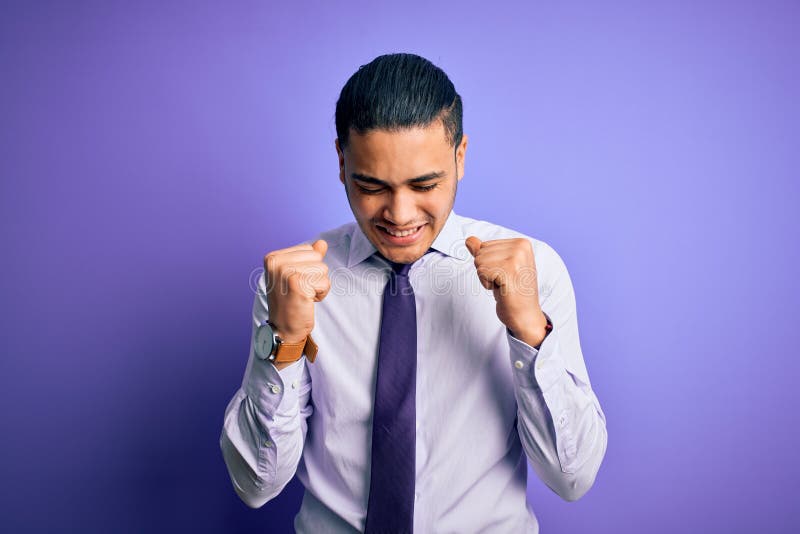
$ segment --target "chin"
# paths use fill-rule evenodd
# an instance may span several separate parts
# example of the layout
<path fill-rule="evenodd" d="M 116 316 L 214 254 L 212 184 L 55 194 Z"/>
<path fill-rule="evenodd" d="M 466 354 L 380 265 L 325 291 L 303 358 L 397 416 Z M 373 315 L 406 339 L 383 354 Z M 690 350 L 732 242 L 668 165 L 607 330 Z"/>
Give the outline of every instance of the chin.
<path fill-rule="evenodd" d="M 431 224 L 427 223 L 420 230 L 420 234 L 414 242 L 407 244 L 392 244 L 392 238 L 388 236 L 381 230 L 372 225 L 373 243 L 383 256 L 392 261 L 398 263 L 410 263 L 415 261 L 422 257 L 430 247 L 433 241 L 432 236 Z"/>
<path fill-rule="evenodd" d="M 389 250 L 381 252 L 386 258 L 396 263 L 412 263 L 421 258 L 428 249 L 428 247 L 421 249 L 415 249 L 412 251 L 407 250 L 401 251 L 393 251 Z"/>

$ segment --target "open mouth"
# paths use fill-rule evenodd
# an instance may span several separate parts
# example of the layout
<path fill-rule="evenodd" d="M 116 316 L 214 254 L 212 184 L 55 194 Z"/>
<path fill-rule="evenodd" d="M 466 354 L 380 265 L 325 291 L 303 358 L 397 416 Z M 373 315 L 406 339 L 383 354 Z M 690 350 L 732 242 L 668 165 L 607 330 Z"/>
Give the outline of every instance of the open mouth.
<path fill-rule="evenodd" d="M 422 231 L 426 224 L 424 224 L 413 228 L 402 230 L 389 229 L 380 225 L 376 225 L 381 232 L 381 233 L 388 242 L 395 244 L 408 244 L 413 242 L 421 235 Z"/>

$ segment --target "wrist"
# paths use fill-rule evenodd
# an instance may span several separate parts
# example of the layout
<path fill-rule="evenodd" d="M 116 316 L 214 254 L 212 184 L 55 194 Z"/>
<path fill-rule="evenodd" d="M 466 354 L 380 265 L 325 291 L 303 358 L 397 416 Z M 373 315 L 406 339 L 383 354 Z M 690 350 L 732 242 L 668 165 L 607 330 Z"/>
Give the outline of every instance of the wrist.
<path fill-rule="evenodd" d="M 513 336 L 534 348 L 538 349 L 552 329 L 552 323 L 549 317 L 541 309 L 536 320 L 527 323 L 531 327 L 509 330 Z"/>
<path fill-rule="evenodd" d="M 284 363 L 294 363 L 304 355 L 313 363 L 316 357 L 318 348 L 310 334 L 304 334 L 300 337 L 289 335 L 285 338 L 281 335 L 281 331 L 271 320 L 266 320 L 256 331 L 254 342 L 255 353 L 260 359 L 272 362 L 279 370 L 283 368 L 277 365 Z"/>
<path fill-rule="evenodd" d="M 300 343 L 308 337 L 309 333 L 290 329 L 283 326 L 272 321 L 268 321 L 271 325 L 274 331 L 284 343 Z"/>

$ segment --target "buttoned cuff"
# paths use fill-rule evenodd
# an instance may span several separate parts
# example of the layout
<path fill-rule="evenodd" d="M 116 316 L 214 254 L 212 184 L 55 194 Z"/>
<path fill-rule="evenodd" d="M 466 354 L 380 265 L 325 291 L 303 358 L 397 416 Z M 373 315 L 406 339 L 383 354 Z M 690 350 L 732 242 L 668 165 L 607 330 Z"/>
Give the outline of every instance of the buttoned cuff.
<path fill-rule="evenodd" d="M 507 336 L 510 348 L 510 356 L 514 378 L 517 385 L 523 388 L 539 388 L 543 391 L 549 390 L 563 375 L 565 366 L 559 350 L 558 333 L 555 329 L 550 332 L 542 342 L 538 350 L 521 340 L 513 336 L 510 331 L 506 329 Z"/>
<path fill-rule="evenodd" d="M 275 367 L 272 362 L 251 355 L 252 359 L 251 365 L 244 380 L 243 388 L 248 396 L 262 413 L 272 421 L 276 415 L 289 415 L 298 410 L 298 396 L 299 388 L 296 387 L 303 373 L 305 362 L 305 356 L 280 370 Z"/>

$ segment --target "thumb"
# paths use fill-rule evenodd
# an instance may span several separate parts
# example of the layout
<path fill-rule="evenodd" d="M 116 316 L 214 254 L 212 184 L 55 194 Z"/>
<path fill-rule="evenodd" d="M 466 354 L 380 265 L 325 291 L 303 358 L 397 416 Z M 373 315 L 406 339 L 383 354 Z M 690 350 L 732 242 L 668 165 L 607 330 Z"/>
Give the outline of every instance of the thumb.
<path fill-rule="evenodd" d="M 321 239 L 317 239 L 312 245 L 312 248 L 319 253 L 324 257 L 328 249 L 328 245 L 326 241 Z"/>
<path fill-rule="evenodd" d="M 479 250 L 482 243 L 480 239 L 475 236 L 470 236 L 466 239 L 465 244 L 474 258 L 475 254 L 476 255 Z"/>

